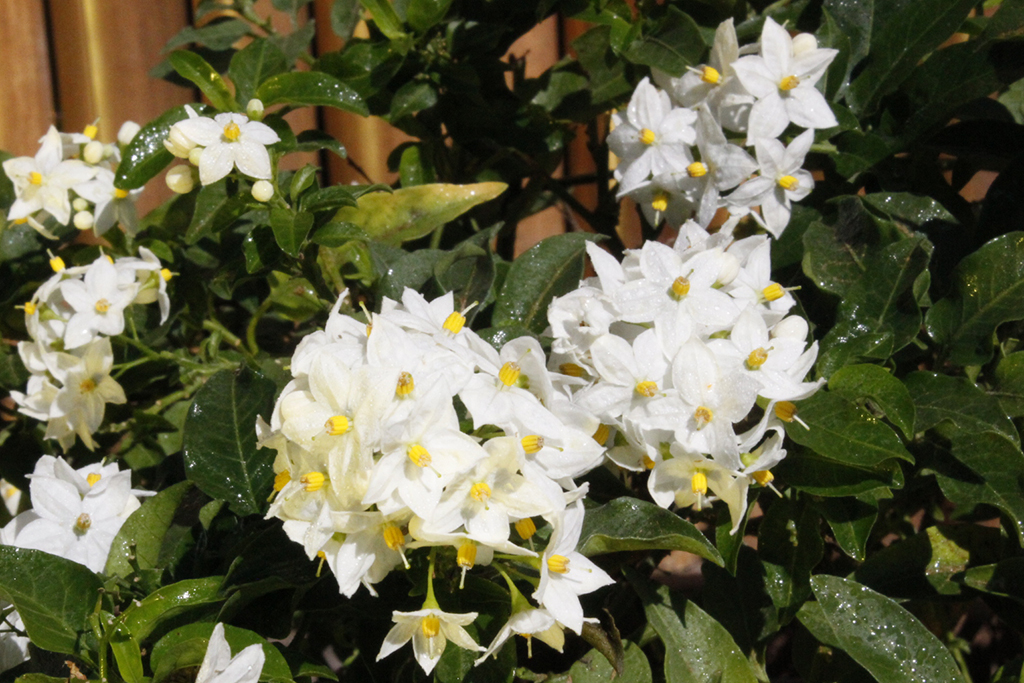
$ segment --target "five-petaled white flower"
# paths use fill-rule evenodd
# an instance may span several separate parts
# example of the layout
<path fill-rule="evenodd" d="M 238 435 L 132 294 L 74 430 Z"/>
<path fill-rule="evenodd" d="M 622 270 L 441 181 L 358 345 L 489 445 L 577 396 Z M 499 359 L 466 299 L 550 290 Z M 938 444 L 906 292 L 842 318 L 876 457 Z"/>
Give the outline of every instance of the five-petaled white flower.
<path fill-rule="evenodd" d="M 728 200 L 731 205 L 743 207 L 761 206 L 761 212 L 767 229 L 774 237 L 779 237 L 789 222 L 791 214 L 791 201 L 799 201 L 808 195 L 815 185 L 811 173 L 801 168 L 814 139 L 814 130 L 808 130 L 795 138 L 787 148 L 779 140 L 765 138 L 759 139 L 754 143 L 761 175 L 746 182 L 729 195 Z"/>
<path fill-rule="evenodd" d="M 177 123 L 172 127 L 192 142 L 204 148 L 199 155 L 198 162 L 201 184 L 208 185 L 226 177 L 234 167 L 249 177 L 260 179 L 270 179 L 272 171 L 269 154 L 265 146 L 281 141 L 279 136 L 266 124 L 250 120 L 246 115 L 235 113 L 221 113 L 212 118 L 196 116 L 189 107 L 190 118 Z"/>
<path fill-rule="evenodd" d="M 477 644 L 463 627 L 473 622 L 479 614 L 475 612 L 461 614 L 445 612 L 439 609 L 429 608 L 411 612 L 394 612 L 392 618 L 396 625 L 388 633 L 377 656 L 378 661 L 405 645 L 411 638 L 415 659 L 427 674 L 433 670 L 444 651 L 448 640 L 465 649 L 472 651 L 484 651 L 482 647 Z"/>

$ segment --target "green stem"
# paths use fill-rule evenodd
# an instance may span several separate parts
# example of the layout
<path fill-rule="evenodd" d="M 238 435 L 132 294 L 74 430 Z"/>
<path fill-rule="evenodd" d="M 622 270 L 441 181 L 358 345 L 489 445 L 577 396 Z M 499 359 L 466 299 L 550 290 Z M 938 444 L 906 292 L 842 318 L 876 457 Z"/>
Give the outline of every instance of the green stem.
<path fill-rule="evenodd" d="M 205 320 L 202 325 L 204 330 L 220 333 L 228 343 L 237 348 L 243 344 L 242 339 L 228 330 L 223 324 L 216 320 Z"/>
<path fill-rule="evenodd" d="M 435 569 L 436 553 L 436 547 L 432 547 L 430 552 L 429 559 L 427 582 L 427 595 L 425 600 L 421 609 L 441 609 L 437 601 L 435 596 L 433 582 Z"/>
<path fill-rule="evenodd" d="M 139 350 L 147 359 L 155 361 L 164 360 L 178 360 L 175 356 L 167 352 L 158 352 L 154 350 L 140 340 L 129 337 L 122 334 L 115 337 L 118 341 L 123 342 Z"/>
<path fill-rule="evenodd" d="M 256 355 L 260 351 L 256 341 L 256 330 L 260 320 L 269 309 L 272 304 L 271 300 L 268 296 L 260 305 L 254 313 L 247 328 L 246 334 L 246 338 L 249 351 L 252 355 Z"/>

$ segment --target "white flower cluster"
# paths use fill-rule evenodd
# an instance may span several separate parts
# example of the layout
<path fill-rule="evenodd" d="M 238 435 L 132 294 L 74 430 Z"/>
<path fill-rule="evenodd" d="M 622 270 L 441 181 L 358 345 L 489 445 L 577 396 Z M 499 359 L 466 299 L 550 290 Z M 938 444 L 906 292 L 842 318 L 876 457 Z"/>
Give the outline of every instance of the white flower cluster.
<path fill-rule="evenodd" d="M 19 354 L 30 375 L 25 393 L 10 392 L 21 413 L 48 423 L 45 437 L 57 439 L 65 450 L 73 444 L 76 433 L 91 450 L 95 445 L 91 436 L 102 424 L 106 403 L 124 403 L 126 399 L 122 388 L 110 375 L 114 363 L 110 337 L 124 332 L 125 310 L 131 304 L 159 303 L 162 322 L 166 320 L 171 305 L 165 288 L 172 275 L 152 252 L 142 246 L 139 250 L 140 257 L 125 257 L 114 260 L 104 254 L 87 266 L 67 267 L 58 256 L 51 259 L 54 275 L 39 287 L 30 300 L 24 304 L 26 327 L 33 340 L 18 343 Z"/>
<path fill-rule="evenodd" d="M 636 89 L 625 113 L 615 113 L 607 144 L 620 160 L 614 175 L 619 182 L 619 196 L 634 197 L 653 226 L 664 219 L 675 228 L 691 217 L 706 228 L 719 208 L 725 206 L 735 215 L 749 214 L 777 238 L 790 220 L 791 202 L 803 199 L 815 186 L 811 174 L 801 168 L 814 140 L 814 131 L 839 125 L 822 94 L 814 87 L 838 51 L 818 47 L 813 34 L 792 36 L 769 17 L 765 21 L 757 53 L 739 56 L 752 48 L 740 49 L 731 18 L 718 27 L 708 63 L 675 79 L 657 71 L 653 75 L 661 90 L 644 79 Z M 778 139 L 791 123 L 806 129 L 786 146 Z M 746 135 L 744 146 L 754 148 L 756 159 L 726 136 L 726 132 Z M 721 193 L 737 188 L 725 198 Z"/>
<path fill-rule="evenodd" d="M 817 344 L 807 345 L 808 324 L 800 317 L 786 315 L 795 303 L 791 294 L 770 279 L 770 239 L 764 235 L 735 240 L 726 232 L 710 235 L 693 221 L 685 223 L 673 248 L 658 242 L 647 242 L 642 249 L 629 251 L 621 264 L 595 244 L 588 244 L 588 252 L 597 274 L 569 295 L 555 300 L 549 309 L 550 335 L 553 339 L 550 369 L 576 379 L 569 398 L 575 406 L 597 416 L 606 430 L 601 442 L 609 444 L 608 458 L 630 470 L 652 469 L 648 484 L 651 497 L 662 506 L 694 506 L 699 510 L 716 496 L 729 504 L 734 533 L 745 513 L 746 493 L 752 481 L 766 486 L 773 479 L 769 469 L 784 458 L 782 420 L 793 420 L 793 401 L 812 395 L 821 383 L 802 381 L 817 357 Z M 755 407 L 759 397 L 765 407 L 760 418 Z"/>
<path fill-rule="evenodd" d="M 596 417 L 574 405 L 545 368 L 545 355 L 536 339 L 520 338 L 507 343 L 499 353 L 466 326 L 465 311 L 455 311 L 451 293 L 430 303 L 408 288 L 399 302 L 387 300 L 367 325 L 333 310 L 324 331 L 312 334 L 299 345 L 290 364 L 293 378 L 279 398 L 269 425 L 261 421 L 257 428 L 261 444 L 276 449 L 274 499 L 267 516 L 280 518 L 289 537 L 303 545 L 309 558 L 321 557 L 331 567 L 342 593 L 351 596 L 362 584 L 369 590 L 395 568 L 408 565 L 405 553 L 414 547 L 451 548 L 462 571 L 491 563 L 496 552 L 519 559 L 536 570 L 536 609 L 522 598 L 517 606 L 517 632 L 534 633 L 560 648 L 561 625 L 579 632 L 585 619 L 578 597 L 613 581 L 575 549 L 582 528 L 584 490 L 572 480 L 603 462 L 603 449 L 592 436 L 600 425 Z M 411 639 L 417 660 L 428 673 L 438 661 L 448 639 L 471 650 L 482 650 L 462 628 L 477 615 L 443 613 L 433 596 L 432 582 L 427 600 L 420 611 L 394 614 L 396 623 L 379 653 L 382 658 Z M 551 537 L 540 558 L 533 548 L 538 517 L 552 524 Z M 471 417 L 475 436 L 463 432 L 455 406 L 456 396 Z"/>
<path fill-rule="evenodd" d="M 3 170 L 14 186 L 16 198 L 6 218 L 17 223 L 27 223 L 46 238 L 58 239 L 45 225 L 48 217 L 52 217 L 57 224 L 66 225 L 71 221 L 78 230 L 92 230 L 99 236 L 119 222 L 131 235 L 138 230 L 138 220 L 135 203 L 142 190 L 125 191 L 114 187 L 115 172 L 120 160 L 120 148 L 128 144 L 141 127 L 130 121 L 123 124 L 118 135 L 118 145 L 101 143 L 95 139 L 98 131 L 95 125 L 88 125 L 83 133 L 60 133 L 53 125 L 40 140 L 41 147 L 34 157 L 16 157 L 3 162 Z"/>
<path fill-rule="evenodd" d="M 165 148 L 176 157 L 186 159 L 197 168 L 201 185 L 208 185 L 224 178 L 236 168 L 243 174 L 257 180 L 252 189 L 253 196 L 259 201 L 266 202 L 273 196 L 272 165 L 266 146 L 280 141 L 278 134 L 271 128 L 257 119 L 262 116 L 263 106 L 258 100 L 252 100 L 247 108 L 247 114 L 221 113 L 212 118 L 200 116 L 189 105 L 184 106 L 190 118 L 174 123 L 164 144 Z M 190 192 L 194 186 L 193 169 L 187 165 L 179 165 L 169 170 L 166 177 L 167 184 L 174 191 L 182 194 Z"/>

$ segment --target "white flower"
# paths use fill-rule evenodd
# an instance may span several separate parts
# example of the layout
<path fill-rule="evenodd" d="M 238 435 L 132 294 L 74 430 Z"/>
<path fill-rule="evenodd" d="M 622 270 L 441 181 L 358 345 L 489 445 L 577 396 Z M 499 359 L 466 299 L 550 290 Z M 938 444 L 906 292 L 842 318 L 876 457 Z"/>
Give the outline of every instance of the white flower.
<path fill-rule="evenodd" d="M 492 641 L 480 658 L 476 660 L 475 664 L 479 665 L 489 656 L 497 653 L 504 643 L 514 634 L 526 637 L 528 642 L 528 651 L 532 653 L 532 637 L 536 637 L 559 652 L 563 651 L 565 637 L 563 629 L 552 615 L 545 609 L 527 609 L 515 612 L 509 619 Z"/>
<path fill-rule="evenodd" d="M 784 28 L 768 17 L 765 21 L 761 37 L 761 55 L 741 58 L 733 64 L 737 77 L 746 89 L 757 98 L 749 115 L 747 144 L 754 144 L 758 139 L 778 137 L 791 122 L 808 129 L 830 128 L 838 124 L 823 95 L 814 87 L 838 52 L 834 49 L 822 48 L 809 49 L 794 55 L 793 40 Z"/>
<path fill-rule="evenodd" d="M 244 115 L 235 113 L 221 113 L 212 118 L 196 116 L 174 124 L 172 134 L 175 129 L 197 145 L 204 148 L 198 162 L 201 184 L 207 185 L 222 179 L 235 168 L 249 177 L 260 179 L 270 179 L 272 171 L 269 154 L 265 146 L 281 141 L 279 137 L 268 125 L 251 120 Z"/>
<path fill-rule="evenodd" d="M 30 641 L 28 637 L 20 635 L 14 632 L 0 632 L 0 672 L 6 671 L 28 660 L 29 656 L 28 647 Z M 7 616 L 3 627 L 5 631 L 9 628 L 24 632 L 24 625 L 20 616 L 16 611 L 12 611 Z M 7 609 L 11 605 L 0 599 L 0 610 Z"/>
<path fill-rule="evenodd" d="M 649 491 L 652 497 L 661 507 L 668 508 L 674 503 L 681 508 L 693 506 L 699 511 L 715 499 L 707 495 L 709 490 L 727 504 L 733 524 L 732 534 L 738 529 L 746 511 L 746 495 L 749 484 L 748 477 L 739 476 L 715 462 L 686 451 L 679 443 L 672 443 L 671 450 L 673 457 L 656 464 L 648 481 Z"/>
<path fill-rule="evenodd" d="M 124 329 L 124 310 L 136 296 L 135 286 L 120 287 L 117 269 L 105 256 L 100 256 L 88 267 L 82 280 L 76 278 L 63 281 L 60 286 L 62 295 L 75 311 L 67 323 L 64 339 L 66 349 L 74 349 L 90 342 L 99 334 L 111 336 L 120 334 Z"/>
<path fill-rule="evenodd" d="M 791 201 L 799 201 L 808 195 L 815 185 L 811 173 L 801 168 L 814 140 L 813 130 L 807 130 L 792 141 L 787 148 L 776 139 L 762 138 L 755 140 L 755 149 L 761 174 L 745 183 L 728 196 L 728 203 L 738 207 L 752 207 L 760 204 L 766 228 L 776 237 L 780 237 L 791 217 Z"/>
<path fill-rule="evenodd" d="M 50 410 L 46 438 L 57 438 L 65 448 L 74 440 L 72 434 L 77 433 L 88 448 L 93 449 L 95 445 L 91 435 L 97 431 L 103 420 L 106 403 L 124 404 L 126 399 L 123 389 L 110 375 L 113 363 L 113 356 L 109 338 L 103 338 L 93 342 L 79 351 L 80 355 L 62 353 L 53 355 L 49 370 L 63 386 L 54 397 Z"/>
<path fill-rule="evenodd" d="M 472 651 L 483 651 L 482 647 L 477 644 L 463 627 L 473 622 L 479 615 L 475 612 L 460 614 L 450 613 L 437 609 L 428 608 L 412 612 L 393 612 L 393 620 L 396 625 L 389 631 L 376 658 L 378 662 L 411 640 L 416 661 L 427 674 L 433 670 L 445 649 L 448 640 L 465 649 Z"/>
<path fill-rule="evenodd" d="M 218 623 L 212 632 L 207 650 L 194 683 L 256 683 L 262 671 L 266 655 L 261 644 L 250 645 L 233 657 L 228 643 L 224 635 L 224 624 Z"/>
<path fill-rule="evenodd" d="M 98 168 L 95 178 L 76 187 L 76 192 L 82 197 L 95 204 L 93 229 L 96 235 L 101 235 L 114 225 L 120 223 L 131 236 L 138 232 L 138 217 L 135 204 L 136 199 L 142 193 L 142 188 L 130 191 L 122 190 L 114 187 L 114 172 L 104 168 Z"/>

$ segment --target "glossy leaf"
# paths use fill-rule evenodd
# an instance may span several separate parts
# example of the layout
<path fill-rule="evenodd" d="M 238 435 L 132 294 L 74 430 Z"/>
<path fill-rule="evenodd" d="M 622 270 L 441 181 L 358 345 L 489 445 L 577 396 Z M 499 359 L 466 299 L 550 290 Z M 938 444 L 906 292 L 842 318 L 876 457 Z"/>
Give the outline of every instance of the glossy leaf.
<path fill-rule="evenodd" d="M 248 209 L 248 201 L 245 196 L 228 191 L 228 179 L 223 179 L 201 188 L 197 197 L 195 212 L 185 234 L 185 241 L 189 244 L 194 244 L 201 239 L 226 229 Z"/>
<path fill-rule="evenodd" d="M 213 375 L 196 394 L 185 423 L 183 453 L 186 475 L 203 491 L 212 497 L 227 501 L 243 514 L 253 514 L 262 511 L 274 476 L 272 467 L 274 452 L 267 449 L 257 449 L 254 423 L 258 414 L 269 420 L 276 391 L 274 383 L 246 368 L 236 372 L 225 370 Z"/>
<path fill-rule="evenodd" d="M 244 105 L 253 97 L 261 84 L 269 78 L 288 70 L 287 56 L 275 45 L 267 39 L 257 39 L 237 52 L 232 57 L 228 73 L 234 85 L 238 102 Z"/>
<path fill-rule="evenodd" d="M 926 325 L 929 333 L 935 341 L 945 347 L 951 362 L 962 365 L 973 365 L 986 363 L 992 356 L 994 332 L 999 325 L 1007 321 L 1024 319 L 1024 232 L 1011 232 L 992 240 L 961 261 L 953 274 L 953 293 L 938 302 L 927 312 Z"/>
<path fill-rule="evenodd" d="M 835 541 L 846 554 L 855 560 L 862 561 L 867 558 L 867 543 L 878 517 L 878 504 L 881 499 L 891 497 L 886 489 L 880 489 L 855 496 L 822 498 L 812 504 L 817 508 L 832 530 Z"/>
<path fill-rule="evenodd" d="M 613 552 L 643 550 L 682 550 L 698 555 L 718 565 L 722 565 L 722 558 L 718 551 L 697 528 L 674 513 L 648 502 L 633 498 L 623 497 L 601 506 L 587 509 L 578 547 L 579 552 L 587 556 L 593 556 Z"/>
<path fill-rule="evenodd" d="M 128 557 L 134 553 L 134 561 L 140 569 L 151 569 L 159 567 L 159 562 L 165 537 L 172 524 L 176 512 L 183 498 L 192 486 L 191 482 L 180 482 L 161 491 L 155 496 L 144 501 L 141 508 L 135 511 L 124 523 L 114 539 L 105 569 L 105 574 L 126 577 L 135 571 Z"/>
<path fill-rule="evenodd" d="M 403 30 L 401 21 L 396 13 L 389 0 L 360 0 L 360 4 L 372 13 L 372 17 L 374 22 L 384 35 L 393 40 L 404 38 L 406 35 Z"/>
<path fill-rule="evenodd" d="M 817 575 L 810 582 L 821 609 L 821 613 L 835 635 L 836 643 L 877 679 L 892 683 L 931 683 L 935 681 L 964 682 L 963 677 L 950 652 L 920 621 L 892 600 L 853 581 L 834 576 Z"/>
<path fill-rule="evenodd" d="M 764 587 L 779 612 L 779 621 L 784 624 L 793 618 L 802 604 L 811 597 L 810 580 L 812 571 L 822 558 L 824 547 L 819 529 L 818 514 L 814 508 L 783 498 L 773 502 L 761 523 L 758 533 L 758 556 L 765 572 Z"/>
<path fill-rule="evenodd" d="M 704 582 L 702 590 L 702 608 L 729 632 L 741 651 L 749 653 L 757 650 L 764 642 L 778 631 L 780 623 L 778 609 L 769 593 L 767 569 L 759 559 L 758 552 L 745 545 L 741 545 L 734 574 L 723 568 L 708 564 L 701 565 Z"/>
<path fill-rule="evenodd" d="M 234 111 L 238 109 L 238 105 L 225 82 L 218 72 L 202 56 L 187 50 L 178 50 L 168 55 L 168 61 L 178 74 L 195 84 L 208 99 L 215 108 L 221 111 Z"/>
<path fill-rule="evenodd" d="M 607 658 L 595 649 L 588 652 L 573 664 L 568 673 L 569 679 L 575 683 L 605 683 L 611 680 L 621 683 L 650 683 L 653 679 L 651 667 L 642 649 L 634 643 L 626 642 L 623 652 L 623 672 L 617 675 Z"/>
<path fill-rule="evenodd" d="M 916 406 L 917 420 L 916 431 L 924 431 L 935 428 L 948 437 L 993 432 L 1002 436 L 1019 445 L 1020 441 L 1016 428 L 1002 410 L 997 399 L 983 391 L 976 385 L 965 378 L 955 377 L 928 372 L 915 372 L 906 376 L 904 382 Z"/>
<path fill-rule="evenodd" d="M 1024 604 L 1024 557 L 1012 557 L 993 564 L 973 567 L 967 570 L 963 577 L 963 582 L 970 587 L 988 593 L 1008 597 Z"/>
<path fill-rule="evenodd" d="M 394 263 L 382 277 L 378 286 L 379 295 L 396 300 L 400 299 L 406 287 L 419 291 L 433 275 L 435 266 L 444 255 L 444 251 L 432 249 L 419 249 L 403 256 Z"/>
<path fill-rule="evenodd" d="M 920 228 L 936 221 L 956 223 L 956 219 L 942 204 L 930 197 L 903 192 L 895 193 L 874 193 L 863 196 L 862 201 L 867 205 L 892 219 L 907 223 L 914 228 Z"/>
<path fill-rule="evenodd" d="M 282 104 L 302 106 L 328 106 L 364 116 L 369 114 L 366 104 L 353 89 L 333 76 L 323 72 L 308 71 L 281 73 L 266 80 L 257 88 L 255 96 L 267 106 Z"/>
<path fill-rule="evenodd" d="M 220 592 L 224 577 L 216 576 L 194 579 L 189 579 L 164 586 L 141 600 L 133 602 L 122 614 L 119 620 L 138 642 L 145 642 L 149 635 L 165 623 L 189 611 L 207 609 L 224 600 Z"/>
<path fill-rule="evenodd" d="M 317 189 L 302 198 L 301 207 L 303 211 L 312 212 L 334 210 L 343 207 L 357 205 L 356 200 L 350 188 L 340 185 Z"/>
<path fill-rule="evenodd" d="M 1024 351 L 1018 351 L 1002 359 L 996 369 L 996 388 L 992 393 L 998 400 L 1001 408 L 1008 417 L 1019 417 L 1024 415 Z"/>
<path fill-rule="evenodd" d="M 120 189 L 129 190 L 141 187 L 174 160 L 174 156 L 163 146 L 174 123 L 189 118 L 184 106 L 171 109 L 142 127 L 122 153 L 122 160 L 118 166 L 115 177 L 115 186 Z M 205 105 L 191 105 L 200 116 L 209 113 Z"/>
<path fill-rule="evenodd" d="M 791 449 L 787 457 L 772 471 L 788 485 L 812 495 L 831 497 L 844 496 L 856 496 L 874 491 L 884 491 L 902 488 L 904 481 L 898 462 L 894 459 L 885 461 L 873 467 L 860 467 L 841 463 L 818 455 L 808 449 Z"/>
<path fill-rule="evenodd" d="M 322 246 L 331 247 L 339 247 L 353 240 L 364 240 L 369 239 L 363 231 L 353 224 L 344 222 L 332 221 L 316 229 L 310 238 L 311 241 Z"/>
<path fill-rule="evenodd" d="M 411 27 L 421 34 L 431 28 L 441 20 L 452 4 L 452 0 L 410 0 L 406 9 L 406 18 Z"/>
<path fill-rule="evenodd" d="M 313 215 L 307 212 L 302 211 L 295 213 L 288 209 L 274 206 L 270 213 L 270 222 L 277 244 L 286 253 L 294 258 L 297 257 L 313 224 Z"/>
<path fill-rule="evenodd" d="M 176 670 L 198 666 L 202 663 L 211 636 L 216 624 L 210 622 L 189 624 L 170 631 L 154 645 L 150 660 L 155 682 L 162 680 Z M 281 652 L 264 638 L 252 631 L 224 623 L 224 637 L 230 647 L 232 655 L 237 655 L 242 649 L 255 644 L 261 645 L 265 656 L 265 662 L 258 681 L 291 681 L 291 669 Z"/>
<path fill-rule="evenodd" d="M 357 207 L 340 208 L 334 220 L 349 222 L 361 227 L 373 240 L 396 246 L 404 242 L 420 238 L 461 215 L 472 208 L 496 197 L 506 190 L 507 184 L 496 182 L 488 182 L 468 185 L 434 184 L 399 189 L 391 193 L 374 192 L 359 197 Z"/>
<path fill-rule="evenodd" d="M 110 647 L 117 663 L 118 671 L 126 683 L 144 683 L 144 670 L 141 658 L 141 648 L 137 640 L 123 629 L 115 629 L 110 638 Z"/>
<path fill-rule="evenodd" d="M 76 654 L 79 633 L 86 629 L 88 617 L 96 606 L 102 584 L 94 573 L 81 564 L 41 551 L 0 546 L 0 595 L 15 606 L 23 621 L 26 632 L 35 645 L 45 650 L 67 654 Z"/>
<path fill-rule="evenodd" d="M 706 48 L 706 44 L 696 23 L 689 15 L 675 7 L 669 6 L 665 15 L 640 37 L 630 44 L 624 55 L 630 61 L 659 69 L 673 76 L 681 76 L 689 66 L 697 66 Z"/>
<path fill-rule="evenodd" d="M 829 380 L 828 389 L 852 401 L 858 402 L 868 399 L 894 424 L 898 427 L 908 439 L 913 437 L 916 414 L 914 403 L 908 390 L 895 376 L 880 366 L 867 364 L 844 367 L 832 375 Z"/>
<path fill-rule="evenodd" d="M 581 233 L 572 233 L 545 238 L 521 255 L 513 262 L 503 285 L 492 315 L 492 322 L 496 327 L 512 323 L 520 324 L 539 334 L 547 327 L 547 308 L 554 297 L 563 295 L 576 288 L 582 276 L 586 242 L 594 240 L 594 236 Z"/>
<path fill-rule="evenodd" d="M 438 100 L 436 88 L 429 83 L 412 81 L 399 88 L 392 99 L 389 117 L 389 121 L 396 122 L 421 110 L 430 108 L 436 104 Z"/>

